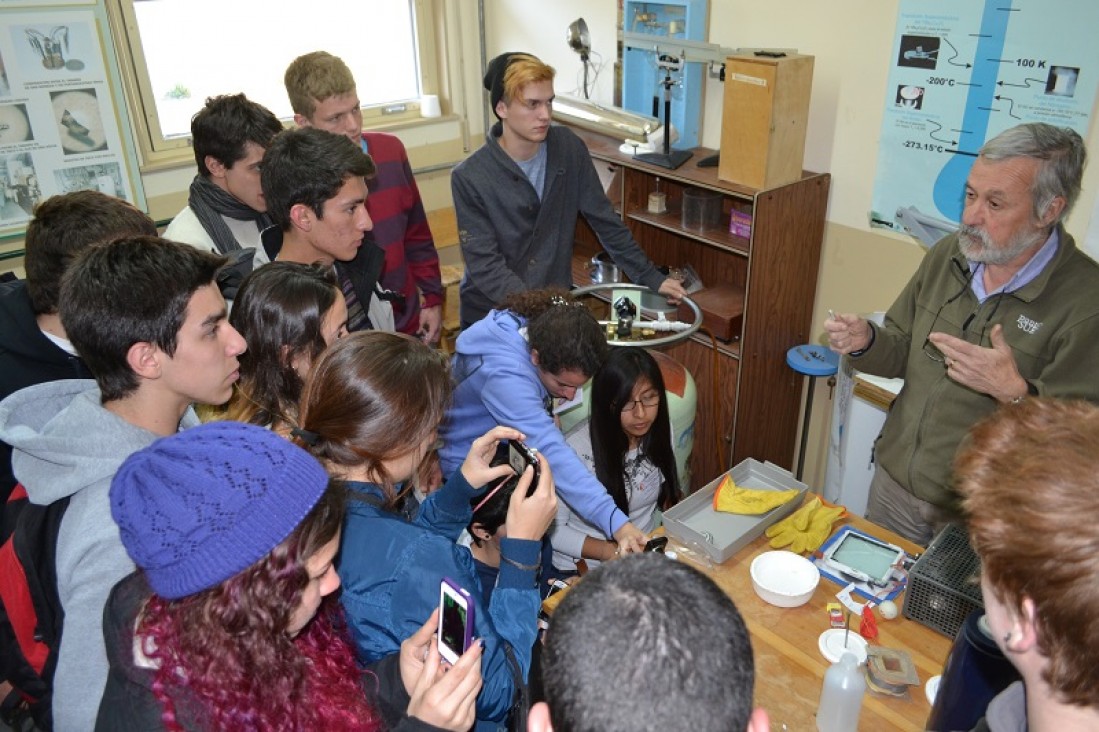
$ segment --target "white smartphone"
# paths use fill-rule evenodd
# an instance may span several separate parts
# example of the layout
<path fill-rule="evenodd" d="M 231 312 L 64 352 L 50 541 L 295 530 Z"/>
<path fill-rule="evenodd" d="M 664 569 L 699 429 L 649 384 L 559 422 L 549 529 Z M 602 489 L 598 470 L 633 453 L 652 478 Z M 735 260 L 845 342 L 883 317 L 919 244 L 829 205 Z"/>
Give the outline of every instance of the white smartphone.
<path fill-rule="evenodd" d="M 440 610 L 437 634 L 439 651 L 442 658 L 451 664 L 456 663 L 461 655 L 468 649 L 473 640 L 474 628 L 474 606 L 470 593 L 448 578 L 444 578 L 440 584 Z"/>

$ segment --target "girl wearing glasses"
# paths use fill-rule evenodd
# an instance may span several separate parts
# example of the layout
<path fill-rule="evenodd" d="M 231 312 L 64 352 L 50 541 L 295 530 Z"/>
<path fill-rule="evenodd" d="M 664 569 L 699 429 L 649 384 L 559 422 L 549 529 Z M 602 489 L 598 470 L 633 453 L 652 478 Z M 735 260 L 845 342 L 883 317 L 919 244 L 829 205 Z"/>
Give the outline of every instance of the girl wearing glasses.
<path fill-rule="evenodd" d="M 641 532 L 648 534 L 659 525 L 658 509 L 666 510 L 679 499 L 679 486 L 672 444 L 670 420 L 664 381 L 656 360 L 646 350 L 635 348 L 614 348 L 602 367 L 593 378 L 591 389 L 591 417 L 570 430 L 566 440 L 605 487 L 616 505 Z M 602 531 L 573 513 L 563 501 L 559 501 L 552 537 L 554 570 L 563 574 L 575 573 L 580 559 L 590 568 L 617 556 L 617 544 L 606 540 Z"/>

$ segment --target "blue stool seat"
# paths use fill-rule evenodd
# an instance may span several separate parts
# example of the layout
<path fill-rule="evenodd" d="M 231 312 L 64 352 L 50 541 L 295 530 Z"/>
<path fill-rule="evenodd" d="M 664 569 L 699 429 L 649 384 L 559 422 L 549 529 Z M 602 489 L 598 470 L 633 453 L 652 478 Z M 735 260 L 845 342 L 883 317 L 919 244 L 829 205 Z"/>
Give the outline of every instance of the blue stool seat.
<path fill-rule="evenodd" d="M 800 345 L 789 349 L 786 356 L 787 365 L 801 374 L 817 377 L 822 376 L 831 376 L 837 372 L 839 363 L 839 355 L 828 348 L 820 345 Z"/>

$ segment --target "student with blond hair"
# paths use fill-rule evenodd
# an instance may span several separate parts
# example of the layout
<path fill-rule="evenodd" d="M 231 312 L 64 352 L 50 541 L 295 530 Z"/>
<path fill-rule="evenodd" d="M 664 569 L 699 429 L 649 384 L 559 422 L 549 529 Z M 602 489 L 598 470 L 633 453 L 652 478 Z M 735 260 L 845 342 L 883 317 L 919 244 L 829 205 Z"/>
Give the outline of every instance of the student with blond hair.
<path fill-rule="evenodd" d="M 297 124 L 302 127 L 314 127 L 347 137 L 373 159 L 377 171 L 367 179 L 369 194 L 366 205 L 373 223 L 373 239 L 386 256 L 379 283 L 386 289 L 399 294 L 400 298 L 392 301 L 396 330 L 418 336 L 427 343 L 436 343 L 440 335 L 444 294 L 437 251 L 405 147 L 398 137 L 388 133 L 362 130 L 361 104 L 352 72 L 341 59 L 324 51 L 316 51 L 296 58 L 285 71 L 284 81 Z"/>
<path fill-rule="evenodd" d="M 554 69 L 528 53 L 504 53 L 489 62 L 483 85 L 490 93 L 492 111 L 499 120 L 487 135 L 485 145 L 454 169 L 451 181 L 465 270 L 460 289 L 462 327 L 469 327 L 507 297 L 521 291 L 548 286 L 571 287 L 571 263 L 577 215 L 582 215 L 594 230 L 600 242 L 630 279 L 677 300 L 686 294 L 678 280 L 664 277 L 640 248 L 605 195 L 585 144 L 567 128 L 551 125 Z"/>

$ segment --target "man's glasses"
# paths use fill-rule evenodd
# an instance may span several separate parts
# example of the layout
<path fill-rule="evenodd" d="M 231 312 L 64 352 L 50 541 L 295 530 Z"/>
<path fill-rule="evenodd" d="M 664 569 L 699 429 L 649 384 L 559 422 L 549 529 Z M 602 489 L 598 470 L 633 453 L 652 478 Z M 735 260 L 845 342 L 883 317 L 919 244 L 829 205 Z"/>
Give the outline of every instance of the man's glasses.
<path fill-rule="evenodd" d="M 945 356 L 937 346 L 931 342 L 929 337 L 931 333 L 935 332 L 935 328 L 944 308 L 958 299 L 964 294 L 969 287 L 973 276 L 973 270 L 968 270 L 965 274 L 965 278 L 962 288 L 954 295 L 942 303 L 937 312 L 923 344 L 923 352 L 930 359 L 939 363 L 945 363 Z M 963 328 L 963 338 L 965 329 L 972 317 L 971 315 Z M 962 266 L 955 260 L 951 260 L 960 268 Z"/>
<path fill-rule="evenodd" d="M 660 402 L 660 394 L 655 392 L 654 393 L 642 395 L 639 399 L 630 400 L 624 405 L 621 411 L 624 413 L 633 411 L 639 403 L 645 409 L 649 409 L 657 407 Z"/>

